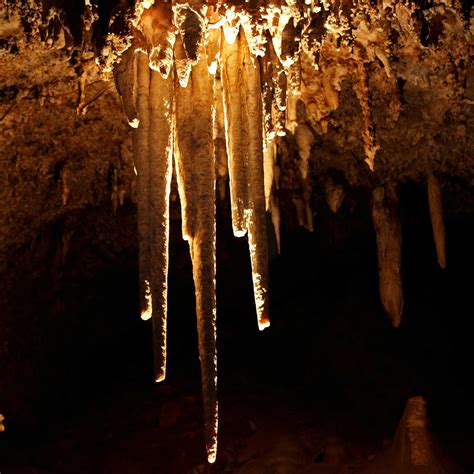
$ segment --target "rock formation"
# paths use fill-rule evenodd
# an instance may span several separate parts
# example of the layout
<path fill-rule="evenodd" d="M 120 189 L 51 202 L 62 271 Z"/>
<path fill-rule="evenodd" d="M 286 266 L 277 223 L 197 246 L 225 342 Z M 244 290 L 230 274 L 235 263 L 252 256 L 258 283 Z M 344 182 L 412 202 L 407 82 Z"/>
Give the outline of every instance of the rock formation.
<path fill-rule="evenodd" d="M 38 40 L 56 49 L 59 58 L 68 56 L 76 74 L 77 88 L 76 111 L 84 117 L 94 98 L 87 100 L 87 87 L 94 74 L 110 79 L 113 73 L 127 123 L 133 128 L 133 165 L 136 172 L 136 196 L 138 214 L 140 303 L 142 318 L 153 320 L 156 381 L 166 378 L 166 352 L 169 204 L 174 166 L 181 201 L 183 238 L 189 241 L 194 276 L 208 456 L 209 462 L 215 461 L 217 442 L 217 387 L 215 258 L 215 201 L 217 180 L 222 199 L 228 176 L 234 235 L 248 238 L 258 329 L 269 327 L 267 211 L 270 215 L 280 251 L 281 201 L 286 203 L 285 215 L 296 214 L 298 223 L 313 232 L 315 182 L 323 177 L 328 206 L 336 214 L 344 198 L 344 188 L 330 179 L 333 172 L 340 172 L 348 186 L 361 186 L 373 192 L 372 215 L 377 242 L 381 302 L 395 328 L 402 322 L 403 302 L 401 258 L 401 226 L 397 212 L 397 185 L 409 179 L 427 179 L 428 198 L 439 266 L 446 268 L 445 234 L 441 202 L 442 177 L 454 176 L 473 182 L 472 137 L 474 77 L 472 66 L 472 25 L 466 7 L 455 1 L 411 2 L 396 1 L 364 2 L 295 1 L 263 2 L 146 1 L 103 3 L 87 0 L 75 11 L 68 2 L 7 0 L 3 13 L 8 25 L 19 20 L 30 44 Z M 60 161 L 50 173 L 59 184 L 62 207 L 77 200 L 75 167 Z M 113 169 L 112 198 L 116 206 L 123 201 L 131 173 L 118 185 L 120 170 Z M 9 108 L 2 113 L 3 134 L 7 135 L 6 154 L 15 146 L 13 117 Z M 32 94 L 33 90 L 13 91 L 13 107 Z M 1 39 L 11 54 L 15 44 L 8 35 Z M 43 99 L 52 103 L 52 95 Z"/>

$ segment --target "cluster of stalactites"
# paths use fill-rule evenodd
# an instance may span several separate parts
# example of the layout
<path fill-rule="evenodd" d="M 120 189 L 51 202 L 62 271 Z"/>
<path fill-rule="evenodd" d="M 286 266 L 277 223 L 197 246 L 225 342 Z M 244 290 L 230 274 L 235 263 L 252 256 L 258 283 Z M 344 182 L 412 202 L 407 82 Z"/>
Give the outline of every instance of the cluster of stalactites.
<path fill-rule="evenodd" d="M 248 235 L 258 326 L 261 330 L 269 326 L 268 303 L 268 261 L 264 172 L 263 106 L 260 93 L 262 81 L 259 64 L 252 57 L 244 34 L 237 32 L 232 43 L 228 43 L 220 26 L 206 30 L 202 9 L 187 5 L 161 3 L 145 9 L 136 25 L 133 41 L 115 70 L 116 82 L 129 124 L 134 128 L 134 150 L 138 179 L 137 193 L 138 209 L 140 294 L 143 319 L 152 319 L 153 327 L 156 381 L 164 380 L 166 371 L 167 271 L 168 265 L 169 207 L 170 185 L 174 166 L 181 201 L 183 238 L 189 242 L 195 287 L 199 350 L 202 377 L 206 442 L 209 462 L 216 459 L 218 418 L 217 387 L 215 263 L 215 211 L 216 181 L 228 175 L 230 182 L 233 228 L 237 236 Z M 240 84 L 245 88 L 245 96 L 237 91 Z M 219 59 L 227 55 L 233 58 L 227 62 Z"/>
<path fill-rule="evenodd" d="M 138 180 L 138 214 L 140 266 L 140 296 L 143 319 L 153 318 L 156 381 L 164 380 L 166 370 L 166 333 L 169 208 L 170 185 L 174 167 L 181 201 L 183 238 L 189 242 L 194 275 L 208 458 L 211 463 L 215 460 L 217 445 L 217 395 L 215 260 L 215 210 L 216 182 L 219 196 L 223 199 L 229 181 L 233 232 L 238 237 L 248 236 L 258 326 L 261 330 L 269 325 L 268 284 L 267 211 L 271 215 L 277 243 L 280 249 L 280 217 L 278 195 L 280 172 L 277 155 L 280 136 L 293 136 L 299 157 L 298 172 L 303 193 L 293 199 L 300 224 L 312 231 L 310 155 L 315 142 L 314 122 L 319 124 L 321 134 L 327 130 L 327 118 L 338 106 L 342 79 L 350 77 L 362 111 L 362 137 L 368 168 L 374 170 L 378 146 L 374 137 L 366 62 L 378 57 L 390 79 L 391 71 L 383 29 L 367 22 L 368 16 L 348 20 L 350 11 L 342 4 L 335 9 L 328 3 L 310 2 L 302 6 L 293 2 L 261 5 L 252 11 L 233 6 L 221 6 L 195 1 L 183 3 L 141 1 L 136 5 L 132 40 L 115 69 L 115 77 L 129 124 L 134 128 L 134 149 Z M 381 301 L 394 326 L 400 325 L 403 306 L 401 267 L 401 229 L 397 214 L 397 188 L 387 184 L 373 190 L 372 213 L 377 239 Z M 439 264 L 445 266 L 444 229 L 442 220 L 440 186 L 431 171 L 428 176 L 428 192 Z M 328 179 L 325 188 L 329 207 L 336 213 L 345 197 L 343 188 Z M 385 2 L 379 12 L 382 19 L 387 9 L 399 10 L 400 18 L 409 6 Z M 325 72 L 316 79 L 307 76 L 308 67 Z M 364 4 L 359 10 L 368 12 L 376 7 Z M 319 32 L 324 25 L 324 36 Z"/>

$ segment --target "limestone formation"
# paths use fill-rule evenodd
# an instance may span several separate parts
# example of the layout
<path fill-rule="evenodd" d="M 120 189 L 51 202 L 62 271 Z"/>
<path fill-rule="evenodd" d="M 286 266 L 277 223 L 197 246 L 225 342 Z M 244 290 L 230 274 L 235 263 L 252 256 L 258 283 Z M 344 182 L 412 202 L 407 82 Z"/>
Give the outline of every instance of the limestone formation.
<path fill-rule="evenodd" d="M 126 120 L 133 129 L 133 147 L 138 215 L 140 311 L 143 319 L 153 318 L 156 381 L 164 380 L 166 369 L 167 288 L 170 190 L 174 163 L 181 203 L 183 238 L 189 242 L 194 276 L 208 458 L 211 463 L 217 458 L 217 386 L 215 261 L 216 235 L 215 212 L 216 182 L 220 198 L 224 200 L 228 180 L 234 236 L 248 237 L 258 328 L 270 326 L 267 222 L 270 212 L 279 252 L 280 230 L 290 212 L 299 224 L 312 232 L 318 192 L 324 194 L 331 212 L 338 212 L 348 187 L 361 187 L 372 191 L 372 218 L 376 235 L 381 302 L 394 327 L 400 326 L 403 309 L 401 254 L 401 225 L 398 215 L 397 185 L 426 174 L 426 158 L 436 146 L 442 158 L 430 163 L 427 183 L 430 212 L 439 266 L 446 268 L 446 249 L 440 185 L 436 177 L 443 173 L 473 181 L 472 141 L 469 135 L 473 104 L 472 27 L 461 4 L 446 0 L 405 2 L 401 1 L 363 2 L 292 1 L 226 2 L 140 0 L 99 7 L 97 1 L 85 0 L 78 9 L 80 29 L 75 26 L 62 0 L 6 0 L 6 15 L 19 17 L 29 40 L 35 38 L 68 54 L 77 76 L 78 91 L 77 112 L 85 114 L 90 103 L 86 99 L 89 73 L 96 67 L 105 77 L 113 72 Z M 62 206 L 67 207 L 74 198 L 74 178 L 66 166 L 57 170 Z M 118 170 L 113 169 L 111 197 L 115 209 L 125 200 Z M 331 179 L 338 172 L 344 187 Z M 314 182 L 325 183 L 323 189 L 316 189 Z M 8 121 L 9 108 L 2 119 Z"/>

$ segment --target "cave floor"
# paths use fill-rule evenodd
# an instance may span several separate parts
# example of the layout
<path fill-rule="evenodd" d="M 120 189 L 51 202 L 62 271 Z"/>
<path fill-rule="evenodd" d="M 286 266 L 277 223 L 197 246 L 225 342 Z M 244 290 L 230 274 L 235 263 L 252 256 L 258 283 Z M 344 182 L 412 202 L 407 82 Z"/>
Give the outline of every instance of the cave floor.
<path fill-rule="evenodd" d="M 329 400 L 318 397 L 318 388 L 284 384 L 280 388 L 270 387 L 265 376 L 259 381 L 255 373 L 245 374 L 241 370 L 232 381 L 228 378 L 221 383 L 219 453 L 216 464 L 208 465 L 205 459 L 199 386 L 188 377 L 177 380 L 172 377 L 163 384 L 145 384 L 134 387 L 127 385 L 111 389 L 102 387 L 98 392 L 91 391 L 72 409 L 60 419 L 45 420 L 43 427 L 34 436 L 10 435 L 0 449 L 2 474 L 150 473 L 171 474 L 225 473 L 252 474 L 300 474 L 345 474 L 361 472 L 389 449 L 398 422 L 390 413 L 378 419 L 373 415 L 382 408 L 362 408 L 362 400 L 351 403 L 336 398 Z M 448 433 L 443 442 L 462 459 L 468 459 L 473 446 L 466 436 L 460 444 L 457 433 L 451 440 Z M 382 406 L 384 401 L 368 396 L 366 402 Z M 400 405 L 400 417 L 404 409 Z"/>
<path fill-rule="evenodd" d="M 320 406 L 312 402 L 296 388 L 271 389 L 239 375 L 236 385 L 221 389 L 219 455 L 215 466 L 208 466 L 205 460 L 202 432 L 201 405 L 199 391 L 184 382 L 167 382 L 160 386 L 151 385 L 137 390 L 117 390 L 90 395 L 70 416 L 45 426 L 42 434 L 21 444 L 12 438 L 2 473 L 152 473 L 163 473 L 240 472 L 249 474 L 266 472 L 309 473 L 355 472 L 355 468 L 374 458 L 388 440 L 370 426 L 370 420 L 362 427 L 356 417 L 332 407 L 323 413 Z"/>

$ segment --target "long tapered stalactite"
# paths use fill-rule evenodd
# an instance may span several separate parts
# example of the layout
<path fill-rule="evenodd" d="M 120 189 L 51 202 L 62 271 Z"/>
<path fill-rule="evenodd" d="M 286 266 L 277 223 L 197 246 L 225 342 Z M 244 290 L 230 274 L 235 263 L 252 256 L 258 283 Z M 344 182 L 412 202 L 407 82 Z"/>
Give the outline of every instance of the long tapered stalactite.
<path fill-rule="evenodd" d="M 115 84 L 122 100 L 124 113 L 130 126 L 134 128 L 138 128 L 139 121 L 136 104 L 136 94 L 135 90 L 136 86 L 136 75 L 137 73 L 135 48 L 130 46 L 123 54 L 120 61 L 114 70 Z"/>
<path fill-rule="evenodd" d="M 441 189 L 438 179 L 431 171 L 427 178 L 427 185 L 428 197 L 430 212 L 433 234 L 439 266 L 444 270 L 446 267 L 446 244 L 445 227 L 443 215 Z"/>
<path fill-rule="evenodd" d="M 247 141 L 248 133 L 242 94 L 240 89 L 242 84 L 241 80 L 242 58 L 241 42 L 237 36 L 232 43 L 228 43 L 224 36 L 221 41 L 221 74 L 223 86 L 223 90 L 226 136 L 229 165 L 229 182 L 232 212 L 232 222 L 234 235 L 242 237 L 247 231 L 248 188 L 248 158 Z M 246 36 L 241 31 L 238 36 Z"/>
<path fill-rule="evenodd" d="M 268 279 L 268 253 L 264 175 L 263 136 L 263 122 L 260 69 L 258 61 L 252 58 L 244 35 L 240 34 L 239 42 L 243 58 L 242 79 L 245 119 L 248 124 L 247 130 L 248 156 L 248 227 L 249 247 L 250 251 L 255 302 L 259 329 L 262 330 L 269 326 Z"/>
<path fill-rule="evenodd" d="M 398 201 L 396 190 L 391 186 L 377 188 L 373 191 L 372 200 L 372 218 L 376 235 L 378 263 L 380 296 L 384 308 L 393 326 L 396 327 L 400 326 L 403 308 L 403 294 L 401 274 L 401 244 L 402 240 L 401 227 L 396 206 Z"/>
<path fill-rule="evenodd" d="M 183 236 L 189 241 L 195 289 L 199 352 L 201 370 L 205 425 L 205 436 L 208 459 L 211 463 L 215 461 L 217 452 L 218 407 L 217 400 L 216 308 L 215 279 L 216 272 L 215 173 L 215 160 L 213 135 L 215 110 L 214 101 L 214 77 L 207 72 L 207 58 L 203 47 L 199 61 L 193 68 L 187 87 L 183 87 L 175 80 L 175 160 L 182 208 Z"/>
<path fill-rule="evenodd" d="M 151 219 L 150 206 L 150 170 L 149 155 L 150 113 L 149 107 L 150 79 L 151 75 L 147 55 L 139 51 L 136 55 L 137 79 L 137 94 L 136 105 L 139 123 L 138 128 L 133 132 L 135 166 L 137 174 L 137 198 L 138 220 L 139 250 L 139 284 L 141 317 L 145 320 L 150 319 L 152 315 L 151 277 L 150 234 Z"/>
<path fill-rule="evenodd" d="M 164 380 L 166 373 L 166 344 L 167 310 L 168 256 L 169 226 L 169 199 L 172 171 L 173 137 L 173 74 L 169 74 L 165 79 L 159 72 L 151 71 L 150 104 L 150 207 L 151 232 L 150 236 L 151 262 L 153 313 L 152 317 L 155 367 L 155 377 L 156 381 Z"/>

